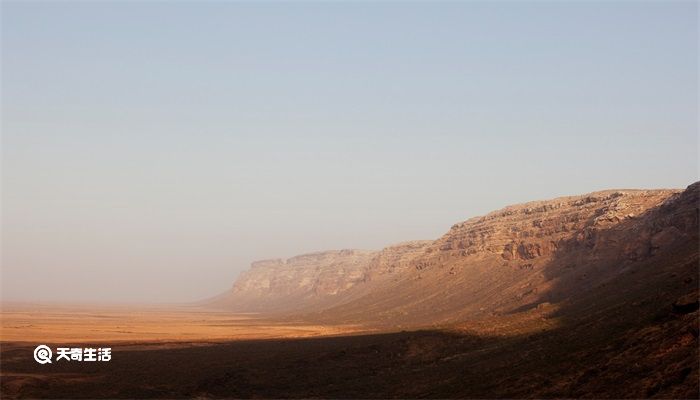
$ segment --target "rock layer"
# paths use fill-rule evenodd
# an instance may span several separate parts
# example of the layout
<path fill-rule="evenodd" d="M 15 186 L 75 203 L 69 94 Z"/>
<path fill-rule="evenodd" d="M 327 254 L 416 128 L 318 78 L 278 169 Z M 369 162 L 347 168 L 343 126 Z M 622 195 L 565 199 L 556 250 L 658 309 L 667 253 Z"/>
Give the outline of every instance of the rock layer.
<path fill-rule="evenodd" d="M 300 255 L 285 260 L 281 259 L 265 260 L 253 262 L 250 269 L 239 276 L 230 293 L 216 300 L 216 303 L 226 305 L 238 311 L 253 312 L 280 312 L 312 307 L 324 299 L 334 297 L 341 294 L 364 280 L 370 260 L 378 252 L 346 249 L 348 250 L 326 251 Z"/>
<path fill-rule="evenodd" d="M 324 322 L 367 324 L 398 327 L 449 324 L 491 319 L 506 320 L 507 316 L 574 308 L 573 303 L 599 292 L 603 293 L 609 285 L 620 285 L 619 292 L 629 292 L 630 299 L 639 297 L 656 283 L 650 280 L 637 284 L 626 283 L 630 275 L 643 271 L 660 276 L 671 274 L 692 280 L 698 253 L 698 193 L 700 184 L 696 183 L 684 190 L 612 190 L 515 205 L 453 225 L 446 234 L 434 241 L 416 241 L 390 246 L 380 251 L 341 250 L 309 254 L 288 259 L 257 262 L 237 280 L 231 292 L 217 300 L 217 304 L 239 311 L 274 312 L 291 312 Z"/>

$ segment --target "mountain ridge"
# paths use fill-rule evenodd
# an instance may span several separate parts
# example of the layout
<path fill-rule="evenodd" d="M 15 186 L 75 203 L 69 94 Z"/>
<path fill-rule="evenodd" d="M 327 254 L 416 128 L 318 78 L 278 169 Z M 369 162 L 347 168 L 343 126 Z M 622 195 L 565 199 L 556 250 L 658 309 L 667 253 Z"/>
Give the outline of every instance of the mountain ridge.
<path fill-rule="evenodd" d="M 210 304 L 235 311 L 298 316 L 327 323 L 342 322 L 394 328 L 456 324 L 471 320 L 503 316 L 535 309 L 557 308 L 556 304 L 597 288 L 651 257 L 657 257 L 682 242 L 691 256 L 697 256 L 697 194 L 700 183 L 695 183 L 684 189 L 613 189 L 512 205 L 454 224 L 445 234 L 434 240 L 410 241 L 388 246 L 381 250 L 334 250 L 309 253 L 284 260 L 265 260 L 253 263 L 251 269 L 241 274 L 231 290 Z M 676 211 L 680 217 L 661 223 L 667 210 Z"/>

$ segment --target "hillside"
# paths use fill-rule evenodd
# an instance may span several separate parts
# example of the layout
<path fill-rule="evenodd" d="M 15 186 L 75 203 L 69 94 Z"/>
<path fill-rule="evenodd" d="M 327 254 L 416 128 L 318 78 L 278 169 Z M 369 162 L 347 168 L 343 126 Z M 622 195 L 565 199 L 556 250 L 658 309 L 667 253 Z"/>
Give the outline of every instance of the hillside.
<path fill-rule="evenodd" d="M 412 242 L 388 247 L 378 252 L 339 251 L 329 256 L 302 256 L 303 269 L 293 260 L 256 265 L 237 280 L 232 291 L 215 302 L 217 306 L 330 325 L 345 324 L 382 332 L 397 332 L 392 336 L 358 338 L 359 344 L 338 344 L 298 373 L 320 376 L 317 396 L 354 393 L 366 398 L 368 389 L 327 383 L 358 363 L 372 370 L 377 377 L 374 396 L 484 398 L 561 397 L 582 398 L 698 398 L 698 330 L 699 222 L 700 183 L 694 183 L 684 190 L 611 190 L 515 205 L 453 225 L 449 231 L 437 240 Z M 306 397 L 310 392 L 300 387 L 295 393 Z M 268 395 L 277 397 L 283 393 L 271 391 Z M 408 380 L 414 383 L 410 388 L 402 384 Z M 368 354 L 381 355 L 381 362 Z"/>
<path fill-rule="evenodd" d="M 700 183 L 694 183 L 684 190 L 613 190 L 515 205 L 453 225 L 448 232 L 436 240 L 390 246 L 378 252 L 333 251 L 332 263 L 325 255 L 299 269 L 296 261 L 275 262 L 266 268 L 255 267 L 240 277 L 231 292 L 215 301 L 216 306 L 243 311 L 248 310 L 320 324 L 361 326 L 384 334 L 315 342 L 299 348 L 298 360 L 311 361 L 296 372 L 305 376 L 320 376 L 313 385 L 298 386 L 290 379 L 286 390 L 265 392 L 269 396 L 334 396 L 351 393 L 358 397 L 513 398 L 699 398 L 698 308 Z M 358 387 L 335 381 L 336 377 L 366 376 L 356 365 L 372 371 L 374 385 Z M 307 352 L 321 345 L 330 346 L 317 356 L 309 356 Z M 300 257 L 309 262 L 320 255 Z M 309 392 L 308 387 L 319 387 L 318 392 Z"/>
<path fill-rule="evenodd" d="M 697 258 L 698 222 L 697 210 L 698 182 L 684 190 L 611 190 L 515 205 L 453 225 L 446 234 L 434 241 L 414 241 L 388 247 L 380 251 L 340 250 L 303 255 L 286 260 L 272 260 L 253 263 L 252 268 L 241 275 L 230 292 L 217 298 L 214 304 L 237 311 L 295 314 L 326 322 L 340 322 L 392 327 L 450 325 L 472 320 L 501 318 L 534 310 L 552 313 L 580 300 L 587 295 L 613 284 L 622 292 L 632 291 L 640 272 L 652 269 L 658 274 L 665 272 L 683 275 L 680 280 L 690 279 L 696 270 L 685 271 L 677 265 L 664 262 L 668 257 L 681 257 L 687 264 Z M 638 283 L 656 287 L 660 281 Z"/>

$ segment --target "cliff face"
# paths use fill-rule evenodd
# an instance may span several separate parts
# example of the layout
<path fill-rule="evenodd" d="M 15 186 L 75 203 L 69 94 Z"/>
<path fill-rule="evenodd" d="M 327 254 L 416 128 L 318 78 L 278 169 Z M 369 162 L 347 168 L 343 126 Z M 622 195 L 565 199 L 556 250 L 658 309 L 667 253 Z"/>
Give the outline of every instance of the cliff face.
<path fill-rule="evenodd" d="M 614 190 L 515 205 L 456 224 L 442 237 L 434 241 L 407 242 L 375 252 L 348 250 L 317 253 L 281 260 L 258 262 L 240 277 L 223 303 L 238 311 L 294 311 L 325 322 L 364 323 L 397 326 L 455 323 L 462 321 L 495 318 L 536 310 L 552 310 L 567 306 L 613 285 L 620 285 L 618 292 L 630 292 L 630 298 L 641 296 L 655 284 L 653 279 L 666 279 L 666 275 L 684 276 L 697 272 L 692 263 L 698 256 L 698 193 L 700 185 L 696 183 L 684 190 Z M 626 283 L 632 273 L 636 282 L 645 277 L 641 284 Z M 680 287 L 667 294 L 673 296 L 688 288 Z"/>
<path fill-rule="evenodd" d="M 409 241 L 386 247 L 375 255 L 371 260 L 368 266 L 365 276 L 365 281 L 370 281 L 394 274 L 400 274 L 412 267 L 411 263 L 414 258 L 423 253 L 428 246 L 433 242 L 425 240 L 423 241 Z"/>
<path fill-rule="evenodd" d="M 268 312 L 275 313 L 308 310 L 316 310 L 335 305 L 361 294 L 376 281 L 398 275 L 411 267 L 410 262 L 414 256 L 423 251 L 432 241 L 410 241 L 387 247 L 379 251 L 373 251 L 349 249 L 318 252 L 296 256 L 286 260 L 280 259 L 264 260 L 253 262 L 250 269 L 240 275 L 230 292 L 216 298 L 211 304 L 237 311 L 250 312 Z"/>
<path fill-rule="evenodd" d="M 666 293 L 670 298 L 694 287 L 682 281 L 692 282 L 697 272 L 698 244 L 698 193 L 700 185 L 696 183 L 684 190 L 629 190 L 607 191 L 511 206 L 455 225 L 443 236 L 412 256 L 400 278 L 375 284 L 375 289 L 358 298 L 319 314 L 323 318 L 359 323 L 371 317 L 374 323 L 393 326 L 452 324 L 470 320 L 499 319 L 536 309 L 545 310 L 564 309 L 560 314 L 572 311 L 572 304 L 604 292 L 606 296 L 627 293 L 631 302 L 638 301 L 648 293 L 656 293 L 655 286 L 674 275 L 673 282 L 681 285 Z M 606 292 L 611 287 L 616 288 L 613 293 Z"/>
<path fill-rule="evenodd" d="M 298 294 L 333 295 L 348 289 L 363 279 L 368 262 L 375 252 L 358 250 L 340 250 L 313 253 L 296 256 L 285 260 L 280 259 L 259 261 L 252 263 L 251 269 L 243 274 L 235 284 L 233 288 L 233 292 L 251 294 L 261 296 L 278 296 Z"/>
<path fill-rule="evenodd" d="M 536 269 L 547 263 L 558 250 L 570 250 L 581 244 L 595 255 L 608 243 L 608 237 L 601 237 L 600 233 L 615 227 L 630 226 L 627 222 L 637 220 L 648 210 L 652 209 L 679 192 L 671 190 L 629 191 L 604 191 L 581 196 L 557 198 L 553 200 L 534 202 L 508 207 L 498 211 L 454 225 L 449 232 L 429 246 L 425 255 L 416 259 L 414 263 L 417 269 L 430 268 L 448 263 L 465 264 L 463 260 L 472 261 L 488 259 L 514 269 Z M 640 242 L 640 247 L 624 248 L 624 254 L 634 258 L 633 252 L 641 258 L 649 252 Z"/>
<path fill-rule="evenodd" d="M 240 275 L 229 294 L 217 300 L 217 303 L 231 307 L 236 310 L 256 312 L 261 311 L 287 311 L 311 306 L 315 303 L 341 294 L 364 280 L 370 259 L 378 252 L 359 250 L 339 250 L 312 253 L 296 256 L 286 260 L 278 259 L 252 262 L 251 268 Z"/>

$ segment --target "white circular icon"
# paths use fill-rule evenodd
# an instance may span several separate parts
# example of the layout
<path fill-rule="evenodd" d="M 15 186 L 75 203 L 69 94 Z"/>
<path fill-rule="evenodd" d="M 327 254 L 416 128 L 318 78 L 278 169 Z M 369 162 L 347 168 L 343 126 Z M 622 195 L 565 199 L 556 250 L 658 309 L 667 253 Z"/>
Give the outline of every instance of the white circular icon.
<path fill-rule="evenodd" d="M 44 345 L 38 345 L 34 351 L 34 355 L 35 361 L 41 364 L 51 363 L 52 351 L 48 346 Z"/>

